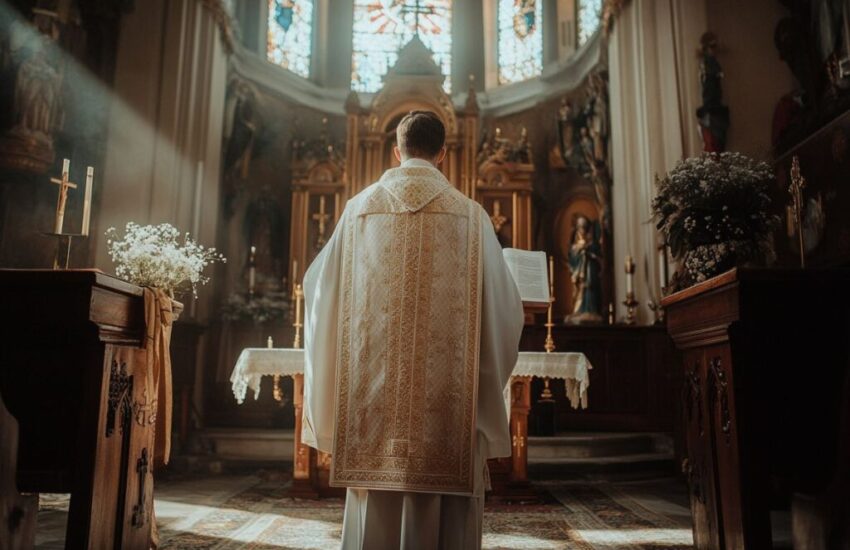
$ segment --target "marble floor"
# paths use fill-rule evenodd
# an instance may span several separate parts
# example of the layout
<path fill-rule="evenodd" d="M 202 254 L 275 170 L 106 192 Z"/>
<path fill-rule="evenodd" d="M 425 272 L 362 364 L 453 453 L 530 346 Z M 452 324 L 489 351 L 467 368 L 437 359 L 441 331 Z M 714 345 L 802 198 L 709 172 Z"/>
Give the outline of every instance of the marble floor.
<path fill-rule="evenodd" d="M 532 549 L 679 550 L 693 547 L 686 489 L 680 481 L 671 478 L 637 482 L 552 481 L 538 483 L 552 497 L 545 505 L 517 506 L 489 503 L 485 509 L 484 548 Z M 338 499 L 315 501 L 292 499 L 285 496 L 287 477 L 276 472 L 261 471 L 247 475 L 224 475 L 163 480 L 157 483 L 155 508 L 163 549 L 325 549 L 338 547 L 343 503 Z M 41 495 L 37 549 L 62 549 L 68 502 L 67 495 Z"/>

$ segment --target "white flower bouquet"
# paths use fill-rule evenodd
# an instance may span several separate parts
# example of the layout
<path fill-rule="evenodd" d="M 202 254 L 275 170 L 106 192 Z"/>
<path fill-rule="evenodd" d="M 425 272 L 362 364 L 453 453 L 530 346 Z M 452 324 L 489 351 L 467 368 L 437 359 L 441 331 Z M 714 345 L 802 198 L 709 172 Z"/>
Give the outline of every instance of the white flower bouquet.
<path fill-rule="evenodd" d="M 190 290 L 197 298 L 197 286 L 206 284 L 210 279 L 202 274 L 207 266 L 217 261 L 226 262 L 226 258 L 211 248 L 206 248 L 190 238 L 188 233 L 181 235 L 179 230 L 167 223 L 143 226 L 130 222 L 126 224 L 124 235 L 120 235 L 113 226 L 106 231 L 108 251 L 115 266 L 117 276 L 137 285 L 162 289 L 172 294 L 177 294 Z"/>
<path fill-rule="evenodd" d="M 768 193 L 775 176 L 767 163 L 758 162 L 739 153 L 725 152 L 720 154 L 707 153 L 680 161 L 665 177 L 657 181 L 658 193 L 652 204 L 654 218 L 674 258 L 680 262 L 680 269 L 673 277 L 668 291 L 680 290 L 743 264 L 770 264 L 775 257 L 772 234 L 779 222 L 779 217 L 771 213 L 771 199 Z"/>

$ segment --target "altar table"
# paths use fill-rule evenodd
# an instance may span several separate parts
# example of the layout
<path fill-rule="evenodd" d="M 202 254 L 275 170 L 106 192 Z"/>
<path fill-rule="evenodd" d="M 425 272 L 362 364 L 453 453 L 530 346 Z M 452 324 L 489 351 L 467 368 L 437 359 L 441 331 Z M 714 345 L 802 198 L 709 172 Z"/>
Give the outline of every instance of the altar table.
<path fill-rule="evenodd" d="M 512 441 L 512 454 L 510 459 L 501 459 L 491 470 L 495 494 L 509 500 L 529 500 L 533 498 L 527 475 L 527 460 L 528 416 L 531 406 L 531 378 L 536 377 L 565 380 L 567 398 L 573 408 L 587 408 L 587 391 L 590 385 L 589 372 L 592 368 L 584 354 L 571 352 L 521 352 L 505 392 L 506 412 L 509 416 Z M 232 389 L 237 402 L 243 403 L 249 390 L 258 398 L 262 377 L 270 375 L 293 377 L 293 404 L 295 410 L 293 496 L 316 497 L 340 493 L 328 486 L 329 456 L 301 444 L 304 349 L 246 348 L 240 355 L 231 376 Z"/>

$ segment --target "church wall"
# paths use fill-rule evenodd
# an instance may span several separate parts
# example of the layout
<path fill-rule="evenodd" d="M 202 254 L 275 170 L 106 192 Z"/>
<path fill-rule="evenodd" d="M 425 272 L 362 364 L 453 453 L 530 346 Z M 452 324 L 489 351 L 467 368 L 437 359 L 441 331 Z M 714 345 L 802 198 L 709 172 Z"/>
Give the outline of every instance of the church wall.
<path fill-rule="evenodd" d="M 263 347 L 270 335 L 277 347 L 292 346 L 293 333 L 289 316 L 266 323 L 256 324 L 250 321 L 224 321 L 223 308 L 232 295 L 247 295 L 250 246 L 256 246 L 256 292 L 260 294 L 281 291 L 289 263 L 292 179 L 292 140 L 311 140 L 320 137 L 325 117 L 332 142 L 344 143 L 347 119 L 341 115 L 334 116 L 296 103 L 258 85 L 244 81 L 238 74 L 230 72 L 230 94 L 239 84 L 248 86 L 254 113 L 251 118 L 252 133 L 248 139 L 235 130 L 241 122 L 232 119 L 231 109 L 227 109 L 224 125 L 233 128 L 230 139 L 225 141 L 221 183 L 222 216 L 219 225 L 217 246 L 228 258 L 228 263 L 222 267 L 214 310 L 210 313 L 208 358 L 203 364 L 204 382 L 198 386 L 204 392 L 205 422 L 211 426 L 256 427 L 292 427 L 291 403 L 285 407 L 273 401 L 271 388 L 265 386 L 259 400 L 248 399 L 243 405 L 236 405 L 228 378 L 241 350 L 247 347 Z M 283 394 L 291 400 L 291 382 L 284 381 Z"/>
<path fill-rule="evenodd" d="M 50 268 L 56 251 L 55 242 L 41 234 L 52 230 L 58 190 L 48 179 L 60 176 L 63 157 L 71 160 L 70 180 L 80 185 L 77 190 L 70 190 L 63 229 L 67 232 L 79 232 L 82 221 L 82 196 L 87 165 L 96 167 L 93 200 L 97 205 L 102 188 L 101 179 L 109 109 L 110 85 L 114 68 L 114 51 L 118 30 L 119 12 L 103 5 L 100 10 L 79 9 L 79 18 L 56 19 L 56 41 L 46 40 L 48 65 L 62 75 L 51 109 L 57 123 L 50 135 L 54 153 L 54 162 L 45 168 L 25 169 L 14 166 L 9 142 L 4 141 L 0 155 L 0 236 L 0 266 L 23 268 Z M 20 62 L 29 58 L 24 50 L 14 48 L 11 42 L 25 40 L 30 46 L 41 37 L 32 24 L 30 15 L 34 2 L 18 1 L 15 8 L 0 1 L 0 55 L 4 60 L 0 82 L 0 134 L 6 134 L 13 127 L 14 96 Z M 71 267 L 92 266 L 92 240 L 75 239 L 71 255 Z M 92 213 L 92 233 L 98 230 L 96 205 Z M 34 105 L 19 106 L 25 110 Z"/>
<path fill-rule="evenodd" d="M 731 0 L 713 0 L 706 3 L 708 28 L 717 34 L 720 45 L 718 57 L 724 71 L 723 88 L 724 99 L 730 110 L 731 122 L 727 145 L 727 150 L 740 152 L 764 160 L 771 160 L 771 127 L 774 108 L 781 97 L 796 87 L 789 69 L 781 60 L 774 44 L 774 31 L 778 20 L 788 14 L 781 3 L 774 0 L 750 0 L 744 3 Z"/>

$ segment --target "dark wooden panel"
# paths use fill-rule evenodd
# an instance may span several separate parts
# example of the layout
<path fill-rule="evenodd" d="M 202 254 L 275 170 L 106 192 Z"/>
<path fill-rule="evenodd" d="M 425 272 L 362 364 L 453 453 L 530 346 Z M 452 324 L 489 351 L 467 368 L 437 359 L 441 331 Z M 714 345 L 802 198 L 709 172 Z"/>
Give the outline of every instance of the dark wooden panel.
<path fill-rule="evenodd" d="M 585 353 L 593 368 L 590 374 L 589 407 L 585 410 L 573 410 L 566 399 L 562 381 L 553 381 L 552 385 L 556 400 L 558 430 L 611 431 L 673 431 L 677 415 L 678 399 L 682 379 L 678 353 L 663 326 L 615 326 L 558 326 L 552 329 L 557 351 L 571 351 Z M 522 350 L 542 351 L 546 333 L 545 328 L 540 326 L 526 326 L 520 346 Z M 544 383 L 536 379 L 532 386 L 533 403 L 538 399 Z M 531 426 L 537 425 L 536 410 L 532 407 Z"/>

